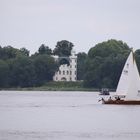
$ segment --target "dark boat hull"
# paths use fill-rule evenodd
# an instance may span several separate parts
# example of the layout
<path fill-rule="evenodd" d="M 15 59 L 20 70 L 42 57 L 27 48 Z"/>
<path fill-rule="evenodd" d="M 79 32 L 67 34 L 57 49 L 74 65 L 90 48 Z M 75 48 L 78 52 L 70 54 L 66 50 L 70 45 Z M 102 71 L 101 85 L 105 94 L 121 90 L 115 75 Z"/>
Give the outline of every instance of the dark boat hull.
<path fill-rule="evenodd" d="M 133 100 L 126 101 L 124 100 L 106 100 L 108 101 L 103 100 L 102 103 L 105 104 L 110 104 L 123 105 L 140 105 L 140 100 L 137 101 Z"/>
<path fill-rule="evenodd" d="M 109 94 L 105 94 L 101 93 L 98 95 L 111 95 Z"/>

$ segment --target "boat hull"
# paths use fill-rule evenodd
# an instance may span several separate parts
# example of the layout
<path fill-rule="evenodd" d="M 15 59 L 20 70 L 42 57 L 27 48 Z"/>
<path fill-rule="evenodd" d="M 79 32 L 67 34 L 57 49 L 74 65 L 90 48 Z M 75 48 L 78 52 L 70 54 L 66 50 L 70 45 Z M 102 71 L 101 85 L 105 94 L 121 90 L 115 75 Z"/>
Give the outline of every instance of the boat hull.
<path fill-rule="evenodd" d="M 110 104 L 123 105 L 140 105 L 140 100 L 134 101 L 136 100 L 131 100 L 127 101 L 123 100 L 109 100 L 105 101 L 105 100 L 101 102 L 104 104 Z"/>

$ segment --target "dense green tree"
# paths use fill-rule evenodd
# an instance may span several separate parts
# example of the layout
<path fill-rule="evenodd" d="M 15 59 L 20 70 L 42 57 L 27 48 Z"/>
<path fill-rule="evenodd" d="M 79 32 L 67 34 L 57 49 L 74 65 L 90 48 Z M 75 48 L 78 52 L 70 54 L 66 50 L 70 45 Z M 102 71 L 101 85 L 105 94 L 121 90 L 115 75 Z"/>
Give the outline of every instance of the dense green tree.
<path fill-rule="evenodd" d="M 14 48 L 11 46 L 6 46 L 2 48 L 0 46 L 0 59 L 6 60 L 7 59 L 15 58 L 19 52 L 19 50 L 15 48 Z"/>
<path fill-rule="evenodd" d="M 105 87 L 112 88 L 116 88 L 118 82 L 123 66 L 130 51 L 130 49 L 127 44 L 122 42 L 123 41 L 112 40 L 108 40 L 108 41 L 100 43 L 91 48 L 88 53 L 88 57 L 86 65 L 86 73 L 84 81 L 84 85 L 86 86 L 100 88 Z"/>
<path fill-rule="evenodd" d="M 33 63 L 30 59 L 29 57 L 23 56 L 18 56 L 20 57 L 16 57 L 16 58 L 9 61 L 10 71 L 10 86 L 19 87 L 25 87 L 34 86 L 35 84 L 36 75 L 35 74 L 35 69 Z"/>
<path fill-rule="evenodd" d="M 38 50 L 39 54 L 44 54 L 51 55 L 52 54 L 52 50 L 47 46 L 44 44 L 42 44 L 39 48 Z"/>
<path fill-rule="evenodd" d="M 54 59 L 55 58 L 50 57 L 52 56 L 46 55 L 39 55 L 35 57 L 33 61 L 34 61 L 35 70 L 37 79 L 37 84 L 40 85 L 44 83 L 53 79 L 53 75 L 54 75 L 58 68 L 58 66 Z"/>
<path fill-rule="evenodd" d="M 0 61 L 0 87 L 4 87 L 8 86 L 8 81 L 9 71 L 9 67 L 7 63 L 5 61 L 1 60 Z"/>
<path fill-rule="evenodd" d="M 20 50 L 18 51 L 20 51 L 22 55 L 29 56 L 30 51 L 23 47 L 24 48 L 20 48 Z"/>
<path fill-rule="evenodd" d="M 57 42 L 57 44 L 53 52 L 54 54 L 60 56 L 60 57 L 63 56 L 70 56 L 71 55 L 71 51 L 74 45 L 72 45 L 74 44 L 66 40 L 62 40 L 62 41 Z"/>
<path fill-rule="evenodd" d="M 135 54 L 136 62 L 138 67 L 139 73 L 140 71 L 140 49 L 139 49 L 137 50 L 136 50 Z"/>
<path fill-rule="evenodd" d="M 113 55 L 113 56 L 117 56 L 118 54 L 128 52 L 128 50 L 130 50 L 129 46 L 125 43 L 121 42 L 123 41 L 119 41 L 112 39 L 101 43 L 99 43 L 93 47 L 89 50 L 88 55 L 90 58 L 95 58 L 93 57 L 99 56 L 103 58 Z"/>
<path fill-rule="evenodd" d="M 82 53 L 78 53 L 77 56 L 77 79 L 79 80 L 83 80 L 84 78 L 85 72 L 86 74 L 85 66 L 87 58 L 87 54 L 83 52 Z"/>
<path fill-rule="evenodd" d="M 9 45 L 10 46 L 6 46 L 2 48 L 0 45 L 0 59 L 3 59 L 4 60 L 16 58 L 17 56 L 22 55 L 29 56 L 29 51 L 25 48 L 17 49 Z"/>

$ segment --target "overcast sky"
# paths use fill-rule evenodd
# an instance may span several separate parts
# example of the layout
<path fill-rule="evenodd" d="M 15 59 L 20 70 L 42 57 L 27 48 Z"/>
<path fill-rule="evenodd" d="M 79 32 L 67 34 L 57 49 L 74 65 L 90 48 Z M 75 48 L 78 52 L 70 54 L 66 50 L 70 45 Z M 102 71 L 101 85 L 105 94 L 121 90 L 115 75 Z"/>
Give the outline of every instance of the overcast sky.
<path fill-rule="evenodd" d="M 77 52 L 88 52 L 88 50 L 96 44 L 109 39 L 114 39 L 121 40 L 127 43 L 130 47 L 134 47 L 136 49 L 140 49 L 140 0 L 0 0 L 0 44 L 2 47 L 7 45 L 11 45 L 17 48 L 25 47 L 32 53 L 36 52 L 41 44 L 45 44 L 54 49 L 57 42 L 63 40 L 67 40 L 71 42 L 75 45 L 74 48 Z"/>

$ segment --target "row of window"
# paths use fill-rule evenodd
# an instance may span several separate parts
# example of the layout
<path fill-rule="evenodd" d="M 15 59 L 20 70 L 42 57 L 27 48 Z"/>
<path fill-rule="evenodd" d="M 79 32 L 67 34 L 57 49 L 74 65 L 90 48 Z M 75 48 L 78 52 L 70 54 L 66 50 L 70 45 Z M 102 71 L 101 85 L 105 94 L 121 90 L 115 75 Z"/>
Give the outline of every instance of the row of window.
<path fill-rule="evenodd" d="M 72 75 L 72 71 L 67 71 L 69 70 L 65 71 L 61 71 L 59 70 L 58 74 L 61 75 L 61 74 L 64 75 Z M 75 72 L 75 76 L 77 74 L 76 70 Z"/>
<path fill-rule="evenodd" d="M 75 60 L 74 60 L 76 64 L 77 62 L 76 58 Z M 71 62 L 72 62 L 71 58 L 70 61 Z"/>

